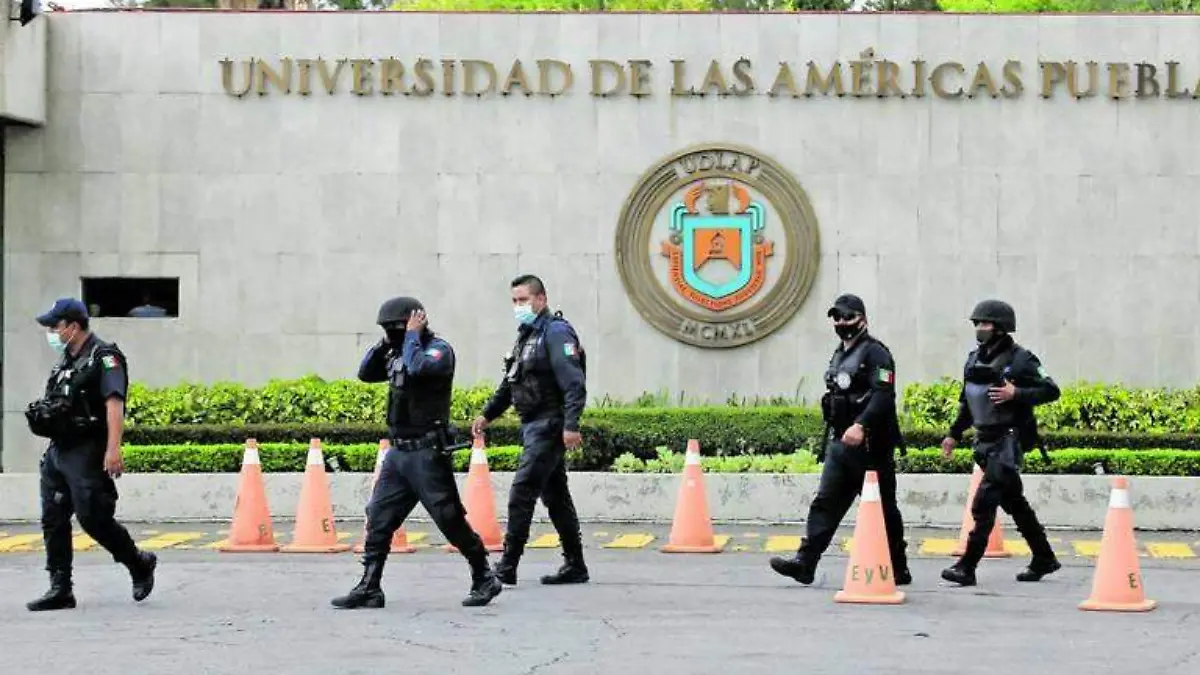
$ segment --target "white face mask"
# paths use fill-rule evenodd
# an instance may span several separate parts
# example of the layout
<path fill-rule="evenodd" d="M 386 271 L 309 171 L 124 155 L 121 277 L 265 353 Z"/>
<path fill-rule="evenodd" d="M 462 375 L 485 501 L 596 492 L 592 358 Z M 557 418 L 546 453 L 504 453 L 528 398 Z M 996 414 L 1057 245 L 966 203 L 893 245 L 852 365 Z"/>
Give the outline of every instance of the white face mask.
<path fill-rule="evenodd" d="M 533 310 L 531 304 L 522 304 L 514 306 L 514 316 L 518 323 L 526 325 L 531 324 L 536 318 L 536 314 Z"/>

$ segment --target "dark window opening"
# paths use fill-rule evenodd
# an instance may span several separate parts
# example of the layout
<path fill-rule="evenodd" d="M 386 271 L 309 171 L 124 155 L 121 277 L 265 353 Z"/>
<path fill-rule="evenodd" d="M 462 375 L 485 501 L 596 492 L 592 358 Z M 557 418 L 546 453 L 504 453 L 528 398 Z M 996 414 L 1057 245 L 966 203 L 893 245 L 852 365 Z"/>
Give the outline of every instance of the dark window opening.
<path fill-rule="evenodd" d="M 179 278 L 117 277 L 101 278 L 81 278 L 82 299 L 92 317 L 169 318 L 178 317 L 179 307 Z"/>

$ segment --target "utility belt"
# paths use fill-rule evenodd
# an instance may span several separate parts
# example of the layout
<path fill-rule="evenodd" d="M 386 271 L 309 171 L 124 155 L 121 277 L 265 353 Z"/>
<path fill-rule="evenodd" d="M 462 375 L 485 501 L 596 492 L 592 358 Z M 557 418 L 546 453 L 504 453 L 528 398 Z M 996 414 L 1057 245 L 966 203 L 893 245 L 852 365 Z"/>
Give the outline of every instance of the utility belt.
<path fill-rule="evenodd" d="M 976 427 L 975 434 L 977 443 L 995 443 L 1010 437 L 1017 443 L 1019 453 L 1023 455 L 1036 447 L 1044 460 L 1049 461 L 1048 453 L 1040 436 L 1035 430 L 1032 434 L 1023 434 L 1021 428 L 1016 425 L 997 425 Z"/>
<path fill-rule="evenodd" d="M 390 438 L 391 447 L 401 452 L 418 452 L 426 450 L 433 450 L 446 454 L 450 454 L 457 450 L 467 448 L 472 444 L 468 441 L 456 442 L 457 429 L 452 426 L 435 429 L 416 437 L 404 438 Z"/>

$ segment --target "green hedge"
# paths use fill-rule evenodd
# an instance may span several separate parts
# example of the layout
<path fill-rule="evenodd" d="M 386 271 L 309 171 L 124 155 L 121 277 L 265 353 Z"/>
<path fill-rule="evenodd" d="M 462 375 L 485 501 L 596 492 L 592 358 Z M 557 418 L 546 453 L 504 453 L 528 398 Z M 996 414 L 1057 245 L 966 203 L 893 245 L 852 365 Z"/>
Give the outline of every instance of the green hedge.
<path fill-rule="evenodd" d="M 1104 472 L 1135 476 L 1200 476 L 1200 453 L 1166 449 L 1136 450 L 1120 449 L 1068 448 L 1052 454 L 1048 463 L 1035 453 L 1026 456 L 1026 473 L 1061 474 L 1094 474 L 1099 466 Z M 217 445 L 125 446 L 124 455 L 127 471 L 137 473 L 232 473 L 240 470 L 244 447 L 238 443 Z M 809 451 L 799 450 L 788 454 L 724 456 L 702 456 L 702 463 L 706 471 L 724 473 L 816 473 L 822 469 Z M 588 460 L 588 453 L 574 451 L 568 454 L 568 465 L 573 470 L 612 471 L 623 473 L 678 473 L 683 470 L 684 454 L 658 447 L 640 457 L 627 452 L 602 465 Z M 910 450 L 907 456 L 897 459 L 900 472 L 915 474 L 948 473 L 966 474 L 972 470 L 972 456 L 969 450 L 957 450 L 950 461 L 943 460 L 937 447 Z M 336 471 L 373 472 L 378 444 L 323 445 L 328 468 Z M 299 472 L 304 470 L 308 448 L 306 444 L 261 443 L 258 448 L 264 472 Z M 494 471 L 515 471 L 521 449 L 516 446 L 499 446 L 488 449 L 489 468 Z M 455 470 L 462 472 L 468 469 L 470 450 L 459 450 L 454 455 Z"/>

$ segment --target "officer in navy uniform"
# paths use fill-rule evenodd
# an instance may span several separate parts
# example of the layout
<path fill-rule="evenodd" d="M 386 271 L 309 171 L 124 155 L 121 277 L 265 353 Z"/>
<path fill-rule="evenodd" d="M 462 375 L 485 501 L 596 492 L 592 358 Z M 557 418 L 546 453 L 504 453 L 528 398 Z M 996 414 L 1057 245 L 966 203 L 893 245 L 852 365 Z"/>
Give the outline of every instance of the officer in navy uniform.
<path fill-rule="evenodd" d="M 831 542 L 839 525 L 861 491 L 867 470 L 876 470 L 895 580 L 899 586 L 912 583 L 907 562 L 903 520 L 896 501 L 895 450 L 903 444 L 895 403 L 895 364 L 889 349 L 868 332 L 865 305 L 858 296 L 845 294 L 838 297 L 827 313 L 841 342 L 834 352 L 825 375 L 827 391 L 822 400 L 822 410 L 826 425 L 823 449 L 824 465 L 817 493 L 810 507 L 805 537 L 793 558 L 774 557 L 770 559 L 770 568 L 805 585 L 813 582 L 818 561 Z"/>
<path fill-rule="evenodd" d="M 30 612 L 75 608 L 72 580 L 73 549 L 71 517 L 75 514 L 83 530 L 131 573 L 133 599 L 139 602 L 148 597 L 154 586 L 157 557 L 154 553 L 140 551 L 127 530 L 114 519 L 118 493 L 114 480 L 124 472 L 121 448 L 128 383 L 127 358 L 116 344 L 103 341 L 89 330 L 90 319 L 85 305 L 76 298 L 58 299 L 49 311 L 35 319 L 45 329 L 49 344 L 61 357 L 53 369 L 42 398 L 30 404 L 25 414 L 32 433 L 51 439 L 40 465 L 40 485 L 43 535 L 51 587 L 44 596 L 26 604 Z"/>
<path fill-rule="evenodd" d="M 336 608 L 383 608 L 386 602 L 380 583 L 393 536 L 420 501 L 446 539 L 469 561 L 472 584 L 463 606 L 485 606 L 502 591 L 502 585 L 496 578 L 482 540 L 468 524 L 455 480 L 450 447 L 455 444 L 449 419 L 456 359 L 453 348 L 429 329 L 422 303 L 410 297 L 396 297 L 383 303 L 376 319 L 386 335 L 369 349 L 361 363 L 357 377 L 364 382 L 388 382 L 387 419 L 391 446 L 385 455 L 376 486 L 366 508 L 367 526 L 362 562 L 364 570 L 361 580 L 348 594 L 331 600 Z"/>
<path fill-rule="evenodd" d="M 550 313 L 543 282 L 534 275 L 522 275 L 511 281 L 511 294 L 519 334 L 512 352 L 505 359 L 505 377 L 472 425 L 472 433 L 479 437 L 488 423 L 501 415 L 511 404 L 521 419 L 522 455 L 511 487 L 504 552 L 495 569 L 502 582 L 515 586 L 517 579 L 517 566 L 526 545 L 536 501 L 540 496 L 559 535 L 565 562 L 556 574 L 542 576 L 542 584 L 586 583 L 590 576 L 584 561 L 580 526 L 568 485 L 565 452 L 581 445 L 580 420 L 586 401 L 586 356 L 573 326 L 558 313 Z"/>
<path fill-rule="evenodd" d="M 1061 566 L 1033 509 L 1025 497 L 1019 471 L 1025 453 L 1039 443 L 1034 407 L 1056 401 L 1062 393 L 1034 354 L 1016 343 L 1011 335 L 1016 329 L 1015 311 L 1009 304 L 998 300 L 984 300 L 976 305 L 970 318 L 975 327 L 978 348 L 970 352 L 966 361 L 958 414 L 942 444 L 943 456 L 948 460 L 968 427 L 975 427 L 974 460 L 984 472 L 971 507 L 975 527 L 968 536 L 965 551 L 956 563 L 942 572 L 942 579 L 966 586 L 976 585 L 975 571 L 985 552 L 999 506 L 1009 513 L 1033 554 L 1030 564 L 1016 575 L 1017 581 L 1032 582 L 1058 570 Z"/>

